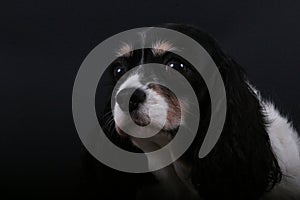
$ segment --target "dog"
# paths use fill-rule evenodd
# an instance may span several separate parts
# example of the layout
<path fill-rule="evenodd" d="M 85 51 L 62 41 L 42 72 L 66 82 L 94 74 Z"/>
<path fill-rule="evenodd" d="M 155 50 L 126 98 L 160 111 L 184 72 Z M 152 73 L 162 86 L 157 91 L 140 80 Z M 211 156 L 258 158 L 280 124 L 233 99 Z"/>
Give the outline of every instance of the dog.
<path fill-rule="evenodd" d="M 104 190 L 118 191 L 124 197 L 129 197 L 133 199 L 212 199 L 224 198 L 231 199 L 300 199 L 300 142 L 298 134 L 290 122 L 280 114 L 273 103 L 264 99 L 260 93 L 250 82 L 241 66 L 223 52 L 213 37 L 194 26 L 178 24 L 165 24 L 160 27 L 177 31 L 190 37 L 200 44 L 209 54 L 218 68 L 224 83 L 227 100 L 227 108 L 225 124 L 219 139 L 209 154 L 203 158 L 198 157 L 199 150 L 203 141 L 210 122 L 211 106 L 209 91 L 202 77 L 190 63 L 181 57 L 171 52 L 180 48 L 167 40 L 159 38 L 152 44 L 152 48 L 134 50 L 131 43 L 123 43 L 117 51 L 118 58 L 111 64 L 106 72 L 112 79 L 111 86 L 113 86 L 126 74 L 126 78 L 122 82 L 115 95 L 110 97 L 116 100 L 112 110 L 109 103 L 99 117 L 100 125 L 113 143 L 126 150 L 134 152 L 147 152 L 157 150 L 172 141 L 180 126 L 185 126 L 184 116 L 189 114 L 193 107 L 188 99 L 179 98 L 167 88 L 158 84 L 142 81 L 146 75 L 142 68 L 132 69 L 140 64 L 157 63 L 165 65 L 165 69 L 171 76 L 174 69 L 187 79 L 195 92 L 201 112 L 197 134 L 188 150 L 175 162 L 162 169 L 142 175 L 125 173 L 104 169 L 105 173 L 99 176 L 104 167 L 100 166 L 96 176 L 93 172 L 98 167 L 89 167 L 89 177 L 100 176 L 95 184 L 107 185 Z M 163 113 L 167 113 L 165 124 L 159 133 L 147 139 L 132 137 L 120 128 L 116 121 L 126 124 L 125 111 L 129 112 L 132 119 L 141 129 L 152 121 L 162 121 Z M 123 99 L 129 96 L 131 88 L 136 88 L 130 98 L 129 105 L 124 103 Z M 153 120 L 149 116 L 149 110 L 154 111 Z M 143 32 L 142 37 L 147 37 L 147 32 Z M 108 196 L 114 195 L 111 191 Z M 155 159 L 154 163 L 160 161 Z"/>

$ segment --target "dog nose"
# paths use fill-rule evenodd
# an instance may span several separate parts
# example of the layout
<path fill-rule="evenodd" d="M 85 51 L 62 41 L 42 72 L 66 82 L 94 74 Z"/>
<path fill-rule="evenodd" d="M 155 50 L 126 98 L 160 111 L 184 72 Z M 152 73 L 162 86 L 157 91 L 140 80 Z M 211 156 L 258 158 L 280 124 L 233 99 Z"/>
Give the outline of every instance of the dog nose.
<path fill-rule="evenodd" d="M 120 107 L 123 111 L 129 111 L 130 112 L 138 108 L 138 106 L 146 100 L 146 93 L 141 89 L 131 88 L 127 88 L 122 90 L 117 94 L 116 100 Z M 129 106 L 126 102 L 125 99 L 128 98 L 131 93 L 132 93 L 132 97 L 131 95 L 129 102 Z"/>

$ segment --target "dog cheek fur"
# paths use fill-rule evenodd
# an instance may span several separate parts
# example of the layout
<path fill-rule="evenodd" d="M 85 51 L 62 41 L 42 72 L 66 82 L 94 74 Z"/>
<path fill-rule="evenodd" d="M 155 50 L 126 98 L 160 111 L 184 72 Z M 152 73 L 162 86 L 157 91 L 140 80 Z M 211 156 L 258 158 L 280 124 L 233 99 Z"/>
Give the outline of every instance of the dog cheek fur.
<path fill-rule="evenodd" d="M 172 92 L 167 88 L 163 86 L 161 86 L 157 84 L 149 84 L 149 86 L 148 87 L 157 93 L 157 95 L 161 96 L 164 99 L 168 106 L 167 111 L 167 118 L 166 123 L 164 127 L 164 129 L 169 130 L 176 129 L 181 123 L 181 107 L 180 102 L 177 98 L 173 92 Z"/>

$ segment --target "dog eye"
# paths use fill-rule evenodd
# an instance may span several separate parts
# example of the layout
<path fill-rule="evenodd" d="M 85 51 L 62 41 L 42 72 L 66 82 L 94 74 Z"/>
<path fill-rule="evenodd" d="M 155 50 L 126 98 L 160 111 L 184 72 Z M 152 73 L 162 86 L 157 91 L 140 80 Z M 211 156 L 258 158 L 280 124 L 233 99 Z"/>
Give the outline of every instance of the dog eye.
<path fill-rule="evenodd" d="M 115 67 L 114 70 L 114 74 L 115 78 L 119 79 L 121 76 L 127 72 L 127 68 L 124 66 L 120 65 L 119 67 L 119 65 Z"/>
<path fill-rule="evenodd" d="M 176 70 L 181 71 L 185 71 L 186 69 L 186 65 L 182 62 L 176 60 L 172 60 L 168 62 L 167 65 L 168 66 Z"/>

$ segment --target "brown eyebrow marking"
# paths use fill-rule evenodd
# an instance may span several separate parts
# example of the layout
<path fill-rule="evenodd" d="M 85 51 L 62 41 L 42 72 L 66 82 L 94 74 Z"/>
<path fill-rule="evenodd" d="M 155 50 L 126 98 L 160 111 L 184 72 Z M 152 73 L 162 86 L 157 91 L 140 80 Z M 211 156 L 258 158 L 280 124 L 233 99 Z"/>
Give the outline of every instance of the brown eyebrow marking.
<path fill-rule="evenodd" d="M 119 57 L 128 57 L 132 56 L 133 47 L 132 44 L 126 43 L 124 43 L 126 42 L 122 43 L 121 47 L 116 51 L 116 55 Z"/>
<path fill-rule="evenodd" d="M 158 40 L 152 44 L 152 52 L 155 56 L 159 56 L 164 54 L 165 52 L 170 51 L 174 51 L 178 49 L 172 45 L 169 41 L 162 40 Z M 124 42 L 116 52 L 116 55 L 119 57 L 128 57 L 132 56 L 133 47 L 132 44 Z"/>
<path fill-rule="evenodd" d="M 170 42 L 163 40 L 159 40 L 154 43 L 153 42 L 152 48 L 152 52 L 155 56 L 159 56 L 164 54 L 165 52 L 169 51 L 173 51 L 177 50 L 177 48 L 173 46 Z"/>

